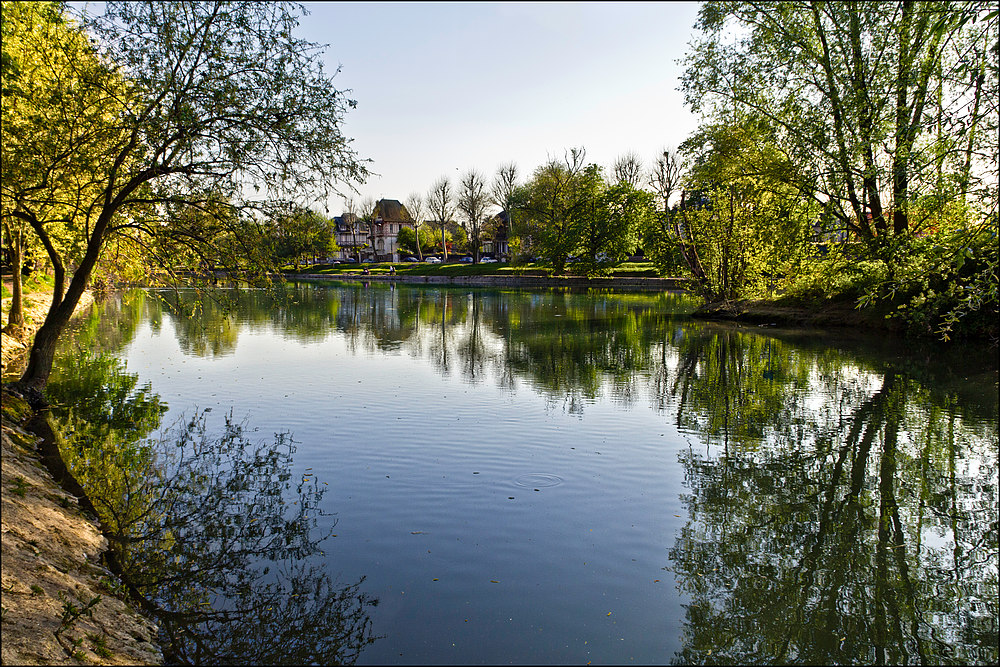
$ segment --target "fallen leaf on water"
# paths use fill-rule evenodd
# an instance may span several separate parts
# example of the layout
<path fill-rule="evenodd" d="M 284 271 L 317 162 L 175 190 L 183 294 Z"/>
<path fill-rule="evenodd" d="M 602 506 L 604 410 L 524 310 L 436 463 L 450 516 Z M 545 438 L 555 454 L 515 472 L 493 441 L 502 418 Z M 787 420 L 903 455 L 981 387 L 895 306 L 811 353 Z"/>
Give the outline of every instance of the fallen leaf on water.
<path fill-rule="evenodd" d="M 496 580 L 490 580 L 491 584 L 492 583 L 498 584 L 500 582 Z"/>

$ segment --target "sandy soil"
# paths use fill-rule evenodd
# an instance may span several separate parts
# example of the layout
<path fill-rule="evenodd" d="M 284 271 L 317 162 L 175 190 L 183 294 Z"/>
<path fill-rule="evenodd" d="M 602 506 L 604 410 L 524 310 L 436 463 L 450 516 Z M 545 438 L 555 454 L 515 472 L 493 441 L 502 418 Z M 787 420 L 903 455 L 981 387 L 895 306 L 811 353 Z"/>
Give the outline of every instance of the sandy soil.
<path fill-rule="evenodd" d="M 7 665 L 95 664 L 115 665 L 162 664 L 162 656 L 156 644 L 157 627 L 122 599 L 116 578 L 100 564 L 100 554 L 108 547 L 96 524 L 84 515 L 75 498 L 58 487 L 35 453 L 36 437 L 22 429 L 11 416 L 18 411 L 17 399 L 4 393 L 2 433 L 2 568 L 2 664 Z M 83 612 L 91 601 L 99 597 L 87 614 L 75 616 L 68 604 Z"/>

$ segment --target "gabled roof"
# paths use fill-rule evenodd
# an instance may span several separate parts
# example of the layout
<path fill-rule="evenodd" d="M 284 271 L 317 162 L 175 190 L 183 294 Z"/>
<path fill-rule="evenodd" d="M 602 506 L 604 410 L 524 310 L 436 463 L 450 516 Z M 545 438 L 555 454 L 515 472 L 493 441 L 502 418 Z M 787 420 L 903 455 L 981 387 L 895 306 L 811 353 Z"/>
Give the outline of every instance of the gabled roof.
<path fill-rule="evenodd" d="M 333 219 L 338 232 L 347 232 L 351 231 L 351 223 L 357 221 L 357 216 L 351 213 L 346 213 L 341 216 L 335 216 Z"/>
<path fill-rule="evenodd" d="M 403 223 L 413 224 L 413 219 L 403 204 L 397 200 L 387 199 L 381 199 L 376 203 L 374 212 L 376 218 L 381 218 L 382 222 Z"/>

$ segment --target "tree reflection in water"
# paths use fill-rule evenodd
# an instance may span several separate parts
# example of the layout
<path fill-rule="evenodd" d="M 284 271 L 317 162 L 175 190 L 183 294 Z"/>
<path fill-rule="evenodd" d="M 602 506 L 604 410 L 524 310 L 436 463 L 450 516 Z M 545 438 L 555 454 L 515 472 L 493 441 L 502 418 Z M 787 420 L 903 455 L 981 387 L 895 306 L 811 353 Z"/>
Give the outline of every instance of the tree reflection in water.
<path fill-rule="evenodd" d="M 898 342 L 823 340 L 817 335 L 712 325 L 685 318 L 683 298 L 667 294 L 572 294 L 560 291 L 512 293 L 470 289 L 396 289 L 374 284 L 326 288 L 294 287 L 280 304 L 252 290 L 234 292 L 231 312 L 205 307 L 199 316 L 173 326 L 184 351 L 204 355 L 230 351 L 244 325 L 277 326 L 283 336 L 307 342 L 340 335 L 351 353 L 399 352 L 425 358 L 444 375 L 459 373 L 471 384 L 492 379 L 511 393 L 523 384 L 575 415 L 601 395 L 626 408 L 646 402 L 693 444 L 680 458 L 687 483 L 682 495 L 689 513 L 665 564 L 689 601 L 677 663 L 973 663 L 996 664 L 998 623 L 997 418 L 995 352 L 907 344 L 903 355 Z M 242 428 L 230 422 L 216 444 L 195 419 L 174 458 L 137 456 L 146 473 L 126 479 L 163 478 L 153 488 L 192 528 L 176 527 L 158 513 L 127 514 L 150 540 L 118 546 L 123 558 L 163 592 L 149 599 L 178 615 L 173 630 L 180 655 L 190 660 L 350 661 L 372 637 L 364 608 L 372 603 L 355 586 L 338 589 L 309 569 L 253 570 L 254 548 L 271 559 L 308 558 L 317 551 L 305 525 L 314 525 L 318 490 L 312 481 L 296 487 L 299 505 L 281 504 L 291 443 L 281 438 L 270 448 L 248 446 Z M 203 639 L 218 632 L 222 657 L 201 653 Z M 199 576 L 191 585 L 180 583 L 180 570 L 195 570 Z M 148 302 L 154 323 L 162 316 L 158 302 Z M 279 656 L 261 653 L 268 645 L 282 648 Z M 245 619 L 219 628 L 231 615 Z"/>
<path fill-rule="evenodd" d="M 76 407 L 56 410 L 57 430 L 69 435 L 60 445 L 65 461 L 85 489 L 99 515 L 111 545 L 109 559 L 141 606 L 158 619 L 167 661 L 194 664 L 342 664 L 355 662 L 363 648 L 374 641 L 368 609 L 378 602 L 360 589 L 363 580 L 343 587 L 325 573 L 320 545 L 327 536 L 315 534 L 324 490 L 311 474 L 293 481 L 290 472 L 294 447 L 288 434 L 278 434 L 270 444 L 252 442 L 245 426 L 227 417 L 221 433 L 210 433 L 203 414 L 153 440 L 147 438 L 158 425 L 164 407 L 148 386 L 136 389 L 136 376 L 127 373 L 116 358 L 82 352 L 72 364 L 63 359 L 56 374 L 50 379 L 49 396 L 61 405 Z"/>
<path fill-rule="evenodd" d="M 991 427 L 934 396 L 916 381 L 895 372 L 871 373 L 845 364 L 820 370 L 817 360 L 778 344 L 784 379 L 760 372 L 758 342 L 730 332 L 703 338 L 683 351 L 688 370 L 674 388 L 685 395 L 687 413 L 677 416 L 711 445 L 704 454 L 692 447 L 680 460 L 686 470 L 688 522 L 668 556 L 681 590 L 688 595 L 685 647 L 674 659 L 679 665 L 712 662 L 736 664 L 995 664 L 997 657 L 997 468 L 995 420 Z M 827 397 L 819 407 L 789 397 L 775 402 L 776 385 L 801 382 L 803 365 L 811 368 L 812 393 Z"/>

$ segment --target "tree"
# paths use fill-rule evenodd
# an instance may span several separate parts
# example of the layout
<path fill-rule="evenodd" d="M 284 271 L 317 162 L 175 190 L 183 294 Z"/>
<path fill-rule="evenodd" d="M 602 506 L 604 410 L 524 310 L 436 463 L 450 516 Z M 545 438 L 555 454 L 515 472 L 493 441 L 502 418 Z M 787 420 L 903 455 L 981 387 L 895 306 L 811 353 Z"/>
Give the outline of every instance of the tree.
<path fill-rule="evenodd" d="M 671 208 L 671 198 L 680 190 L 682 171 L 677 152 L 665 148 L 657 158 L 649 175 L 648 184 L 659 199 L 660 210 L 649 220 L 649 224 L 642 231 L 642 242 L 645 256 L 655 263 L 661 272 L 672 274 L 682 268 L 683 256 L 680 252 L 680 241 L 674 231 L 674 217 L 677 213 L 676 207 Z"/>
<path fill-rule="evenodd" d="M 585 164 L 585 150 L 581 148 L 572 148 L 561 161 L 553 159 L 536 169 L 528 186 L 529 195 L 524 210 L 525 214 L 533 224 L 536 237 L 533 241 L 541 255 L 550 263 L 557 274 L 562 273 L 570 255 L 577 251 L 579 243 L 579 224 L 581 217 L 589 212 L 603 182 L 598 165 Z"/>
<path fill-rule="evenodd" d="M 485 218 L 486 210 L 490 200 L 486 190 L 485 180 L 481 174 L 474 169 L 470 169 L 461 179 L 457 203 L 459 209 L 464 215 L 465 221 L 463 225 L 466 231 L 471 247 L 474 263 L 479 263 L 480 245 L 480 230 Z"/>
<path fill-rule="evenodd" d="M 802 196 L 790 184 L 799 176 L 785 154 L 774 145 L 767 124 L 755 119 L 732 118 L 729 122 L 704 127 L 685 142 L 682 147 L 693 157 L 686 184 L 689 190 L 683 193 L 679 212 L 673 216 L 673 233 L 681 253 L 697 282 L 700 293 L 709 301 L 725 301 L 763 295 L 773 288 L 774 278 L 788 266 L 793 266 L 807 245 L 812 230 L 811 223 L 819 217 L 819 204 Z"/>
<path fill-rule="evenodd" d="M 975 195 L 986 213 L 996 210 L 997 141 L 996 58 L 997 18 L 993 3 L 900 2 L 832 3 L 708 2 L 701 7 L 698 26 L 705 34 L 688 56 L 682 84 L 688 105 L 717 122 L 731 109 L 764 118 L 779 130 L 777 140 L 793 164 L 805 165 L 794 184 L 802 194 L 825 202 L 833 215 L 874 253 L 889 253 L 894 239 L 921 229 L 927 218 L 914 217 L 911 210 L 919 196 L 932 193 L 941 205 L 952 199 Z M 982 164 L 973 177 L 969 165 Z"/>
<path fill-rule="evenodd" d="M 101 64 L 79 26 L 64 15 L 60 3 L 41 2 L 2 4 L 2 104 L 0 108 L 3 154 L 0 183 L 0 217 L 11 255 L 13 296 L 7 330 L 23 326 L 21 271 L 28 253 L 69 253 L 68 259 L 78 259 L 79 249 L 70 226 L 74 195 L 88 199 L 100 192 L 100 179 L 86 173 L 102 151 L 107 134 L 114 136 L 113 113 L 105 110 L 109 95 L 120 93 L 115 75 Z M 47 235 L 41 238 L 32 231 L 33 218 L 49 222 Z M 81 86 L 82 80 L 102 80 L 107 91 Z M 57 126 L 63 131 L 57 142 L 51 130 Z M 63 169 L 53 172 L 51 162 L 55 162 Z M 61 266 L 56 262 L 57 280 Z"/>
<path fill-rule="evenodd" d="M 108 240 L 117 234 L 156 239 L 171 222 L 163 216 L 167 206 L 198 205 L 221 191 L 241 214 L 258 209 L 261 201 L 286 201 L 328 191 L 351 180 L 363 180 L 369 173 L 340 129 L 345 113 L 356 104 L 333 86 L 320 61 L 318 47 L 291 35 L 297 23 L 296 8 L 286 3 L 111 3 L 106 4 L 106 14 L 86 22 L 100 52 L 75 81 L 74 93 L 29 97 L 12 92 L 17 104 L 34 104 L 38 111 L 21 119 L 16 136 L 5 128 L 4 146 L 23 152 L 31 141 L 38 168 L 4 177 L 4 193 L 17 203 L 13 214 L 28 223 L 44 245 L 55 273 L 52 308 L 36 335 L 20 386 L 40 388 L 48 379 L 56 342 L 85 288 Z M 55 244 L 59 226 L 71 229 L 81 248 L 78 259 Z M 48 203 L 60 201 L 66 212 L 56 213 Z M 66 285 L 69 266 L 76 267 Z M 210 245 L 214 239 L 196 239 Z"/>
<path fill-rule="evenodd" d="M 355 252 L 357 262 L 361 263 L 361 250 L 367 244 L 363 243 L 358 244 L 358 235 L 362 222 L 358 212 L 359 205 L 354 197 L 350 196 L 345 198 L 345 213 L 343 217 L 344 221 L 349 227 L 351 235 L 351 247 Z"/>
<path fill-rule="evenodd" d="M 270 221 L 274 256 L 280 260 L 293 262 L 295 271 L 298 271 L 302 258 L 307 255 L 315 256 L 330 251 L 332 240 L 331 222 L 323 215 L 309 208 L 292 206 L 276 212 Z"/>
<path fill-rule="evenodd" d="M 580 262 L 586 275 L 594 275 L 606 272 L 608 268 L 623 261 L 634 252 L 639 241 L 640 231 L 648 227 L 649 223 L 655 216 L 655 198 L 651 193 L 634 188 L 626 182 L 622 181 L 605 188 L 592 200 L 589 214 L 581 216 L 578 225 L 578 232 L 580 240 Z"/>
<path fill-rule="evenodd" d="M 648 184 L 659 197 L 662 203 L 663 212 L 670 212 L 670 201 L 674 193 L 679 190 L 682 172 L 679 160 L 676 152 L 665 148 L 654 163 L 653 169 L 650 173 Z"/>
<path fill-rule="evenodd" d="M 369 196 L 363 199 L 361 203 L 361 212 L 359 216 L 359 220 L 362 227 L 366 231 L 367 245 L 370 249 L 372 260 L 377 260 L 376 232 L 375 223 L 377 216 L 376 207 L 376 203 L 373 197 Z"/>
<path fill-rule="evenodd" d="M 453 193 L 451 184 L 447 176 L 442 176 L 432 187 L 427 196 L 427 204 L 433 214 L 437 219 L 441 234 L 441 241 L 443 253 L 443 259 L 447 261 L 448 254 L 446 238 L 446 225 L 450 223 L 454 212 Z"/>
<path fill-rule="evenodd" d="M 492 186 L 492 203 L 501 208 L 506 214 L 506 225 L 500 230 L 498 235 L 509 242 L 515 225 L 514 213 L 518 203 L 518 171 L 515 162 L 502 163 L 498 168 Z"/>
<path fill-rule="evenodd" d="M 617 183 L 626 183 L 634 189 L 640 188 L 644 170 L 641 159 L 633 152 L 629 152 L 617 158 L 613 166 L 614 181 Z"/>
<path fill-rule="evenodd" d="M 420 228 L 424 214 L 424 199 L 416 192 L 410 194 L 406 201 L 406 207 L 414 221 L 414 244 L 418 260 L 423 261 L 421 246 L 419 241 L 420 237 Z M 397 243 L 401 243 L 397 236 Z"/>

